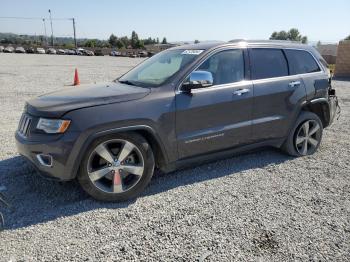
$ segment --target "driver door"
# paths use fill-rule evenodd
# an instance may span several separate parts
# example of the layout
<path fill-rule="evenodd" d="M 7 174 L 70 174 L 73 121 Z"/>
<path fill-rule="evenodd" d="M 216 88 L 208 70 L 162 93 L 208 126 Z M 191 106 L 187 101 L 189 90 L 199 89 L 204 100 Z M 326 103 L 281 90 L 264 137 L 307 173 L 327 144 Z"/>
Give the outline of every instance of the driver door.
<path fill-rule="evenodd" d="M 176 129 L 178 145 L 178 153 L 180 159 L 226 149 L 251 142 L 251 125 L 253 98 L 253 87 L 251 81 L 246 81 L 246 53 L 245 49 L 231 49 L 218 52 L 212 55 L 199 66 L 195 71 L 206 71 L 211 73 L 213 78 L 212 86 L 192 89 L 190 92 L 177 92 L 176 97 Z"/>

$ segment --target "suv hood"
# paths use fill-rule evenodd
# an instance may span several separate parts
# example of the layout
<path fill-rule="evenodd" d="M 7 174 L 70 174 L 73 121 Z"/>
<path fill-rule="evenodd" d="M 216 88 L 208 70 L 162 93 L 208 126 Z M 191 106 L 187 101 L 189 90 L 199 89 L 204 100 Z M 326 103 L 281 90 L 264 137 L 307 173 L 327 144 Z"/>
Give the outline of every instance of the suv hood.
<path fill-rule="evenodd" d="M 87 85 L 83 85 L 65 88 L 57 91 L 42 95 L 28 101 L 26 106 L 26 110 L 33 115 L 45 117 L 60 117 L 67 112 L 70 111 L 81 108 L 108 104 L 120 102 L 124 102 L 143 98 L 151 92 L 149 88 L 138 87 L 124 84 L 117 82 L 112 82 L 110 83 Z"/>

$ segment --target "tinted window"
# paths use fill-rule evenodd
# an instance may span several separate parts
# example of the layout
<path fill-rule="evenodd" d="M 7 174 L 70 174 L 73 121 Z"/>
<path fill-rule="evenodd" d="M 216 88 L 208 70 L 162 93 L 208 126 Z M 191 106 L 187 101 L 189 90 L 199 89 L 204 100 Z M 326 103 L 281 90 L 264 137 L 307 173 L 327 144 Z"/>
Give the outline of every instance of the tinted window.
<path fill-rule="evenodd" d="M 300 50 L 285 50 L 285 53 L 287 57 L 289 65 L 291 75 L 299 74 L 316 72 L 320 71 L 320 69 L 318 65 L 310 53 Z"/>
<path fill-rule="evenodd" d="M 226 84 L 240 81 L 244 79 L 244 62 L 243 51 L 239 49 L 235 50 L 223 51 L 213 55 L 204 62 L 197 70 L 206 71 L 211 72 L 213 76 L 214 85 Z"/>
<path fill-rule="evenodd" d="M 260 79 L 276 77 L 287 76 L 288 74 L 288 67 L 287 62 L 283 53 L 281 49 L 251 49 L 250 54 L 251 63 L 252 77 L 254 79 Z"/>

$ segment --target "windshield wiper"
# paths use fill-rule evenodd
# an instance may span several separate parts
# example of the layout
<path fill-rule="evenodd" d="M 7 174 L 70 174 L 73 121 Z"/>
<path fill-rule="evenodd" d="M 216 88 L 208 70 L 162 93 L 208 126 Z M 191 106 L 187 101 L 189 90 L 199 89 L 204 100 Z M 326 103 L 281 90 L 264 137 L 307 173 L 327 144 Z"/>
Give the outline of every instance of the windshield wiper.
<path fill-rule="evenodd" d="M 120 81 L 120 83 L 129 85 L 136 86 L 136 84 L 135 83 L 128 80 L 118 80 L 119 83 Z"/>

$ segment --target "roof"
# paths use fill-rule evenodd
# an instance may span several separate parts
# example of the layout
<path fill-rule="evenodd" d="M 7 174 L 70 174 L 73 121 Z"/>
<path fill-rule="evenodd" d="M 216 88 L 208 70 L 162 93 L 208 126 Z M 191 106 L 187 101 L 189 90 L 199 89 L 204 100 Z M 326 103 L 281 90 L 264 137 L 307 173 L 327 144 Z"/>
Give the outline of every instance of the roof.
<path fill-rule="evenodd" d="M 276 40 L 251 40 L 235 39 L 237 40 L 232 40 L 228 42 L 206 42 L 195 44 L 183 45 L 172 48 L 173 49 L 193 49 L 208 50 L 216 47 L 223 46 L 252 46 L 250 47 L 259 46 L 271 47 L 288 48 L 292 48 L 309 49 L 313 48 L 311 46 L 297 42 L 290 41 Z"/>

